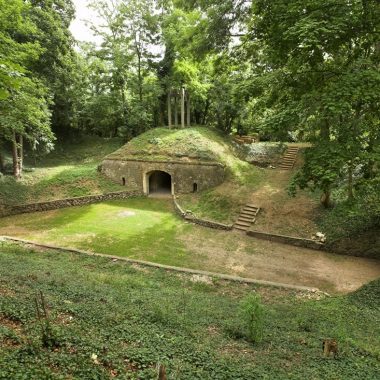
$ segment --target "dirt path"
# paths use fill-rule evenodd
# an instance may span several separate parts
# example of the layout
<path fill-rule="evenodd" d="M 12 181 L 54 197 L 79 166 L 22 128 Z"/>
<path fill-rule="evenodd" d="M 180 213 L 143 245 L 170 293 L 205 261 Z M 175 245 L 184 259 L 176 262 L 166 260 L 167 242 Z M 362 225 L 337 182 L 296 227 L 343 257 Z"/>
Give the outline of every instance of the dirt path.
<path fill-rule="evenodd" d="M 180 238 L 194 255 L 194 265 L 201 266 L 196 269 L 211 268 L 215 271 L 263 280 L 313 287 L 332 293 L 345 293 L 353 291 L 368 282 L 380 277 L 380 261 L 354 257 L 338 255 L 254 239 L 246 236 L 240 232 L 228 233 L 197 229 L 197 236 L 191 235 L 184 235 Z"/>
<path fill-rule="evenodd" d="M 313 198 L 305 191 L 298 190 L 296 198 L 289 196 L 287 189 L 291 179 L 295 172 L 302 164 L 302 159 L 300 153 L 293 170 L 266 169 L 266 178 L 261 187 L 257 190 L 252 192 L 250 200 L 251 203 L 259 206 L 261 210 L 254 228 L 259 231 L 309 238 L 319 230 L 310 216 L 316 217 L 320 211 L 319 201 Z"/>

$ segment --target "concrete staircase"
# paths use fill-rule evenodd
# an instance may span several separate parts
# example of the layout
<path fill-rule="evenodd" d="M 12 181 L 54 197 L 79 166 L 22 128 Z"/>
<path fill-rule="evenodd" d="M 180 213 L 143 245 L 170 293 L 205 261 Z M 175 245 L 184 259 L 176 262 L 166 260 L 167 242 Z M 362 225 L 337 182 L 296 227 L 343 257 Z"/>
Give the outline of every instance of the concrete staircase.
<path fill-rule="evenodd" d="M 241 214 L 240 214 L 238 219 L 233 226 L 235 230 L 247 231 L 250 227 L 255 221 L 256 217 L 260 210 L 260 208 L 254 205 L 250 204 L 246 204 L 242 210 Z"/>
<path fill-rule="evenodd" d="M 282 158 L 282 159 L 279 165 L 279 169 L 282 170 L 292 170 L 296 161 L 299 149 L 298 147 L 294 146 L 288 146 L 287 150 Z"/>

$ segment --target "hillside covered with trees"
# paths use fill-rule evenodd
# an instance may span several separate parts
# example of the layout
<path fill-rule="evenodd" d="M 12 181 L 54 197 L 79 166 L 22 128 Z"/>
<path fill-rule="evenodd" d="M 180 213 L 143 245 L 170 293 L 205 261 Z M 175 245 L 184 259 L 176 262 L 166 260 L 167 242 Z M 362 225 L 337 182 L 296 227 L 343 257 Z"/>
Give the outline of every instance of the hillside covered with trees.
<path fill-rule="evenodd" d="M 76 42 L 68 29 L 76 13 L 72 1 L 55 0 L 43 1 L 1 0 L 0 5 L 0 171 L 7 174 L 11 168 L 16 179 L 22 176 L 24 151 L 31 157 L 38 158 L 65 140 L 81 134 L 105 137 L 121 137 L 127 141 L 147 130 L 168 124 L 167 99 L 185 86 L 191 102 L 191 124 L 212 126 L 227 134 L 259 133 L 263 140 L 311 142 L 304 155 L 305 163 L 294 177 L 288 191 L 294 194 L 298 188 L 317 190 L 325 207 L 335 206 L 334 210 L 328 213 L 327 223 L 344 224 L 345 234 L 379 226 L 380 204 L 380 143 L 379 113 L 380 107 L 380 44 L 379 40 L 380 6 L 377 0 L 278 1 L 210 0 L 166 0 L 92 1 L 91 5 L 101 20 L 101 26 L 93 25 L 93 32 L 102 38 L 102 45 Z M 179 107 L 179 98 L 175 97 L 175 108 Z"/>

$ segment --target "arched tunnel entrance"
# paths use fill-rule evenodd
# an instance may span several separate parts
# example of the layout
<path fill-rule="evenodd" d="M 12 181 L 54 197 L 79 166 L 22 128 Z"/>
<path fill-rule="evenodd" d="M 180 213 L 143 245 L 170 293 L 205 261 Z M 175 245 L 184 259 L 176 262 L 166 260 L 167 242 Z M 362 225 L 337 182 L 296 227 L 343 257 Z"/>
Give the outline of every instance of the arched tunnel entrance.
<path fill-rule="evenodd" d="M 171 175 L 163 171 L 154 171 L 149 174 L 148 173 L 149 183 L 149 194 L 154 194 L 171 195 L 172 193 L 172 180 Z"/>

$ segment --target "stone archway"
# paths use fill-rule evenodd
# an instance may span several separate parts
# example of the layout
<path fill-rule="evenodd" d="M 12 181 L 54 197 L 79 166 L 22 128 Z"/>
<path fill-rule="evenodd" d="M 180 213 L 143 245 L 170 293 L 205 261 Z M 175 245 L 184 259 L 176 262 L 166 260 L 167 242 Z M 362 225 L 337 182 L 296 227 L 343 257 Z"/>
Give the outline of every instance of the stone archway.
<path fill-rule="evenodd" d="M 147 174 L 147 186 L 148 194 L 167 195 L 172 195 L 172 179 L 171 175 L 166 172 L 158 170 L 156 170 Z"/>

